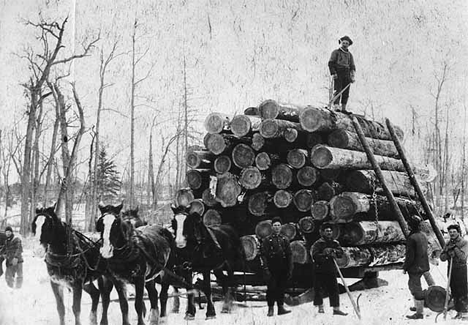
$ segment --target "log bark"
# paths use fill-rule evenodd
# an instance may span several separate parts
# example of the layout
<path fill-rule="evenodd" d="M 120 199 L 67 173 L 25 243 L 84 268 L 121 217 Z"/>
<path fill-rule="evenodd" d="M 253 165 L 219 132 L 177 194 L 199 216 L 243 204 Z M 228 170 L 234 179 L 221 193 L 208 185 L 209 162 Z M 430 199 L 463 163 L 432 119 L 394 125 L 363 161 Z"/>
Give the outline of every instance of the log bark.
<path fill-rule="evenodd" d="M 343 247 L 344 253 L 342 257 L 336 259 L 337 263 L 340 268 L 346 268 L 362 266 L 368 265 L 372 260 L 372 256 L 371 252 L 368 248 L 360 247 Z"/>
<path fill-rule="evenodd" d="M 300 169 L 301 168 L 309 161 L 308 156 L 308 151 L 304 149 L 293 149 L 288 152 L 287 157 L 287 163 L 292 167 L 296 169 Z"/>
<path fill-rule="evenodd" d="M 232 168 L 232 162 L 229 156 L 225 155 L 220 155 L 222 156 L 218 156 L 214 161 L 213 166 L 213 168 L 217 174 L 222 174 L 231 170 Z"/>
<path fill-rule="evenodd" d="M 311 149 L 317 145 L 320 144 L 325 144 L 325 136 L 321 133 L 317 132 L 313 132 L 311 133 L 307 133 L 306 140 L 306 144 L 307 148 Z"/>
<path fill-rule="evenodd" d="M 310 166 L 304 166 L 297 171 L 296 177 L 299 184 L 305 187 L 310 187 L 315 184 L 318 179 L 318 173 L 316 169 L 314 167 Z"/>
<path fill-rule="evenodd" d="M 245 257 L 247 261 L 251 261 L 255 259 L 260 253 L 260 243 L 256 236 L 254 235 L 245 235 L 240 238 L 243 249 L 244 249 Z"/>
<path fill-rule="evenodd" d="M 222 153 L 231 151 L 238 143 L 250 144 L 252 143 L 252 139 L 248 137 L 238 138 L 232 135 L 220 134 L 211 134 L 210 136 L 206 136 L 204 140 L 205 142 L 205 147 L 211 152 L 216 155 L 220 155 Z"/>
<path fill-rule="evenodd" d="M 242 168 L 246 168 L 252 166 L 255 162 L 255 153 L 253 149 L 249 146 L 241 143 L 242 144 L 238 144 L 233 148 L 232 153 L 232 161 L 237 167 Z"/>
<path fill-rule="evenodd" d="M 266 216 L 271 214 L 271 202 L 274 195 L 269 191 L 263 191 L 252 194 L 248 199 L 248 209 L 251 214 L 255 216 Z"/>
<path fill-rule="evenodd" d="M 175 197 L 175 200 L 177 207 L 183 206 L 181 207 L 187 207 L 194 199 L 195 198 L 193 193 L 191 189 L 187 188 L 185 188 L 177 190 Z"/>
<path fill-rule="evenodd" d="M 267 237 L 272 234 L 272 224 L 271 220 L 265 220 L 258 223 L 257 224 L 255 228 L 255 232 L 256 236 L 260 239 L 263 239 Z"/>
<path fill-rule="evenodd" d="M 284 223 L 281 228 L 281 229 L 280 233 L 284 235 L 286 237 L 291 241 L 292 240 L 296 237 L 297 232 L 295 223 Z"/>
<path fill-rule="evenodd" d="M 320 172 L 320 176 L 324 179 L 330 181 L 334 181 L 338 179 L 341 175 L 341 170 L 337 169 L 321 169 Z"/>
<path fill-rule="evenodd" d="M 308 106 L 302 105 L 280 103 L 270 99 L 263 102 L 259 105 L 258 112 L 263 119 L 278 119 L 291 121 L 295 122 L 299 122 L 299 114 Z"/>
<path fill-rule="evenodd" d="M 370 250 L 373 257 L 372 261 L 369 265 L 370 267 L 374 266 L 378 266 L 399 263 L 403 263 L 405 259 L 405 255 L 406 251 L 405 245 L 401 244 L 394 245 L 392 244 L 388 244 L 390 245 L 374 246 L 369 247 L 369 251 Z"/>
<path fill-rule="evenodd" d="M 349 173 L 346 178 L 345 182 L 347 191 L 359 192 L 368 194 L 372 194 L 374 191 L 379 194 L 383 194 L 384 191 L 374 171 L 370 170 L 357 170 Z M 382 171 L 382 174 L 389 189 L 395 196 L 418 197 L 414 190 L 408 177 L 405 173 L 393 171 Z M 422 191 L 427 192 L 427 188 Z"/>
<path fill-rule="evenodd" d="M 318 188 L 317 191 L 317 198 L 320 200 L 330 201 L 333 197 L 343 192 L 343 186 L 339 183 L 332 181 L 322 183 Z"/>
<path fill-rule="evenodd" d="M 242 170 L 240 174 L 239 181 L 240 185 L 246 189 L 248 190 L 252 190 L 257 188 L 266 186 L 268 183 L 268 181 L 265 175 L 263 175 L 257 167 L 247 167 Z"/>
<path fill-rule="evenodd" d="M 292 193 L 286 190 L 279 190 L 275 192 L 274 196 L 273 201 L 276 207 L 281 208 L 285 208 L 289 206 L 292 202 L 294 197 Z"/>
<path fill-rule="evenodd" d="M 315 202 L 311 207 L 311 214 L 313 219 L 316 220 L 323 220 L 328 217 L 329 213 L 329 202 L 327 201 L 322 200 Z"/>
<path fill-rule="evenodd" d="M 348 218 L 352 218 L 356 213 L 365 212 L 369 211 L 370 207 L 370 201 L 368 195 L 362 193 L 354 192 L 345 192 L 341 194 L 334 196 L 330 201 L 330 214 L 333 220 L 336 222 L 339 220 L 344 220 Z"/>
<path fill-rule="evenodd" d="M 335 112 L 325 109 L 309 107 L 300 113 L 300 123 L 303 129 L 310 132 L 330 132 L 338 129 L 342 129 L 354 132 L 354 127 L 351 120 L 348 115 L 339 112 Z M 366 137 L 385 140 L 392 140 L 390 135 L 385 126 L 381 123 L 368 120 L 362 117 L 357 117 Z M 403 133 L 401 129 L 397 129 L 398 138 L 403 139 Z"/>
<path fill-rule="evenodd" d="M 292 168 L 289 165 L 285 164 L 280 164 L 275 166 L 272 170 L 272 183 L 279 189 L 285 189 L 289 187 L 290 187 L 293 182 L 293 178 L 294 176 Z"/>
<path fill-rule="evenodd" d="M 213 155 L 211 152 L 207 151 L 192 151 L 187 153 L 186 159 L 186 163 L 189 168 L 196 169 L 203 169 L 212 168 Z"/>
<path fill-rule="evenodd" d="M 255 131 L 259 131 L 258 130 L 262 121 L 260 117 L 252 115 L 237 115 L 232 118 L 230 125 L 231 132 L 238 137 L 243 137 L 251 134 Z"/>
<path fill-rule="evenodd" d="M 294 129 L 298 131 L 302 131 L 300 124 L 283 120 L 267 119 L 262 121 L 261 126 L 260 124 L 259 132 L 263 137 L 267 139 L 276 138 L 285 138 L 285 134 L 292 132 L 287 129 Z M 290 133 L 287 137 L 291 137 Z"/>
<path fill-rule="evenodd" d="M 219 113 L 210 113 L 206 118 L 205 117 L 204 126 L 207 132 L 211 134 L 217 134 L 230 129 L 229 125 L 230 123 L 229 117 L 223 114 Z"/>
<path fill-rule="evenodd" d="M 231 207 L 237 204 L 237 199 L 241 192 L 241 187 L 238 183 L 236 176 L 233 175 L 228 172 L 223 174 L 217 175 L 216 196 L 216 200 L 221 203 L 222 207 Z"/>
<path fill-rule="evenodd" d="M 196 212 L 197 213 L 201 216 L 203 216 L 205 212 L 205 205 L 202 199 L 195 199 L 191 201 L 189 205 L 190 205 L 190 209 L 189 213 L 191 214 Z"/>
<path fill-rule="evenodd" d="M 311 207 L 315 200 L 313 191 L 306 189 L 302 189 L 298 191 L 297 191 L 294 196 L 294 200 L 293 200 L 295 205 L 299 211 L 304 212 L 310 211 Z"/>
<path fill-rule="evenodd" d="M 356 133 L 345 130 L 339 129 L 341 130 L 336 130 L 329 134 L 327 143 L 331 146 L 344 149 L 360 151 L 364 152 L 364 149 Z M 398 152 L 393 142 L 388 140 L 383 140 L 368 138 L 366 138 L 369 145 L 375 155 L 385 156 L 394 158 L 398 158 L 399 156 Z"/>
<path fill-rule="evenodd" d="M 192 170 L 188 170 L 186 174 L 186 179 L 187 183 L 192 190 L 197 190 L 205 188 L 209 185 L 211 169 L 193 169 Z"/>
<path fill-rule="evenodd" d="M 366 153 L 357 151 L 350 150 L 331 147 L 323 145 L 318 145 L 311 150 L 311 162 L 316 168 L 323 169 L 372 169 L 372 165 L 368 159 Z M 380 168 L 384 170 L 399 171 L 404 171 L 403 163 L 399 160 L 393 158 L 376 155 L 374 156 Z"/>
<path fill-rule="evenodd" d="M 221 215 L 219 211 L 215 209 L 208 209 L 203 216 L 203 223 L 207 226 L 218 226 L 222 224 L 222 219 Z"/>
<path fill-rule="evenodd" d="M 363 245 L 401 242 L 405 240 L 405 236 L 398 222 L 399 221 L 381 221 L 377 222 L 369 221 L 363 221 L 359 222 L 355 222 L 344 224 L 340 235 L 339 240 L 344 246 L 356 246 Z"/>
<path fill-rule="evenodd" d="M 304 217 L 300 219 L 297 224 L 300 232 L 304 234 L 309 234 L 313 232 L 315 228 L 315 226 L 314 219 L 311 217 Z"/>
<path fill-rule="evenodd" d="M 255 163 L 256 167 L 260 170 L 266 170 L 270 169 L 271 166 L 277 165 L 280 161 L 280 157 L 278 154 L 263 152 L 259 152 L 255 158 Z"/>
<path fill-rule="evenodd" d="M 217 202 L 215 196 L 211 193 L 211 189 L 210 188 L 206 188 L 202 193 L 202 199 L 206 206 L 210 207 L 214 207 L 218 205 L 220 205 L 219 204 L 218 200 Z"/>
<path fill-rule="evenodd" d="M 303 264 L 310 263 L 310 258 L 308 250 L 306 246 L 306 242 L 301 240 L 291 241 L 290 245 L 292 253 L 292 259 L 294 263 Z"/>

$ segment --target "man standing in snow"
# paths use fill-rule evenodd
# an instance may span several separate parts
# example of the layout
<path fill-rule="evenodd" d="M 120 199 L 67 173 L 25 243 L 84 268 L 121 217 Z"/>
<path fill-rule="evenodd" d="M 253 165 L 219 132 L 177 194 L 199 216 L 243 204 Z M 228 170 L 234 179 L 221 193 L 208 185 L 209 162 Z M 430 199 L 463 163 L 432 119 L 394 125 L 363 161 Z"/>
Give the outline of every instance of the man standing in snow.
<path fill-rule="evenodd" d="M 450 284 L 451 292 L 455 305 L 455 309 L 457 312 L 456 319 L 468 320 L 467 310 L 468 298 L 467 268 L 468 246 L 468 242 L 461 237 L 461 230 L 459 225 L 455 224 L 452 224 L 447 227 L 450 239 L 446 244 L 439 258 L 443 261 L 449 260 L 448 270 L 450 267 L 450 263 L 453 262 L 451 279 Z"/>
<path fill-rule="evenodd" d="M 340 111 L 339 107 L 340 99 L 341 97 L 341 111 L 346 113 L 346 108 L 349 96 L 350 83 L 355 82 L 355 71 L 356 69 L 353 56 L 347 48 L 354 43 L 348 36 L 344 36 L 339 39 L 340 48 L 333 51 L 329 60 L 328 65 L 334 84 L 334 92 L 333 97 L 337 97 L 334 101 L 335 110 Z M 343 91 L 341 95 L 337 95 L 342 91 Z"/>
<path fill-rule="evenodd" d="M 1 253 L 5 256 L 6 262 L 6 267 L 5 278 L 6 282 L 9 287 L 14 288 L 15 278 L 16 276 L 16 288 L 21 288 L 23 280 L 23 272 L 22 243 L 19 237 L 14 236 L 12 228 L 8 225 L 5 229 L 5 233 L 7 238 L 3 249 Z"/>
<path fill-rule="evenodd" d="M 333 239 L 333 230 L 332 225 L 328 223 L 324 223 L 321 227 L 321 235 L 322 237 L 315 242 L 312 247 L 312 256 L 314 264 L 314 286 L 315 290 L 314 305 L 319 307 L 319 313 L 324 313 L 323 300 L 323 295 L 322 290 L 325 289 L 329 293 L 330 306 L 333 307 L 333 315 L 339 315 L 344 316 L 348 314 L 340 310 L 339 293 L 337 278 L 337 272 L 334 258 L 343 256 L 343 250 L 338 241 Z"/>
<path fill-rule="evenodd" d="M 268 311 L 267 316 L 273 316 L 274 311 L 275 300 L 278 306 L 278 315 L 290 313 L 290 310 L 286 310 L 284 307 L 284 293 L 286 288 L 287 282 L 291 279 L 293 268 L 292 253 L 289 241 L 285 236 L 280 233 L 282 226 L 282 220 L 278 217 L 274 217 L 272 220 L 273 233 L 264 239 L 261 245 L 261 262 L 263 269 L 265 280 L 267 283 L 267 297 Z"/>
<path fill-rule="evenodd" d="M 420 230 L 420 224 L 422 220 L 419 216 L 411 216 L 408 220 L 408 225 L 410 229 L 410 234 L 406 241 L 406 256 L 403 268 L 404 273 L 408 273 L 409 277 L 408 284 L 409 289 L 415 301 L 416 313 L 406 317 L 409 319 L 424 319 L 424 313 L 423 315 L 425 293 L 422 288 L 421 282 L 421 278 L 425 272 L 429 271 L 428 244 L 427 238 Z"/>

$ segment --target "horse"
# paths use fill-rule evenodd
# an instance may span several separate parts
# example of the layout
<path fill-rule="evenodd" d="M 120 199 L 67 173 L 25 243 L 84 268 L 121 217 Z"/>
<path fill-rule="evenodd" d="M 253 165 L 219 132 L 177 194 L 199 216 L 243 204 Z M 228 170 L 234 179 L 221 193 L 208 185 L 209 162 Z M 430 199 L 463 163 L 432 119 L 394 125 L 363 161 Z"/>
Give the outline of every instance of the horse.
<path fill-rule="evenodd" d="M 139 209 L 138 207 L 134 209 L 128 209 L 122 212 L 122 215 L 124 220 L 133 224 L 134 228 L 136 228 L 147 225 L 149 224 L 138 215 Z"/>
<path fill-rule="evenodd" d="M 144 325 L 145 307 L 143 300 L 143 291 L 146 287 L 151 306 L 150 317 L 150 324 L 157 324 L 160 316 L 165 318 L 169 283 L 162 280 L 160 298 L 161 308 L 160 315 L 158 315 L 158 292 L 155 286 L 155 280 L 167 267 L 171 263 L 170 259 L 174 246 L 174 239 L 169 230 L 156 225 L 134 228 L 132 224 L 124 221 L 121 215 L 122 204 L 116 206 L 99 203 L 101 215 L 96 222 L 96 230 L 100 232 L 103 244 L 100 250 L 101 256 L 108 261 L 111 273 L 117 278 L 135 286 L 135 307 L 138 317 L 138 325 Z"/>
<path fill-rule="evenodd" d="M 215 309 L 212 301 L 211 294 L 210 273 L 213 272 L 223 289 L 224 301 L 221 313 L 228 313 L 231 311 L 232 301 L 230 294 L 229 284 L 234 283 L 234 268 L 238 265 L 243 265 L 245 260 L 244 253 L 239 236 L 232 226 L 224 224 L 217 226 L 206 226 L 203 222 L 202 217 L 196 212 L 190 214 L 190 206 L 188 207 L 172 208 L 174 215 L 172 221 L 172 227 L 175 234 L 176 254 L 178 258 L 176 263 L 179 265 L 189 266 L 191 271 L 203 274 L 203 282 L 201 290 L 205 293 L 207 300 L 207 304 L 206 319 L 211 319 L 216 317 Z M 185 319 L 190 320 L 195 318 L 195 309 L 192 298 L 188 298 L 188 302 Z M 227 271 L 227 276 L 222 272 Z"/>
<path fill-rule="evenodd" d="M 56 300 L 57 308 L 61 325 L 65 325 L 65 310 L 63 298 L 63 287 L 67 286 L 73 290 L 73 304 L 72 308 L 75 318 L 75 325 L 81 325 L 80 317 L 82 290 L 84 290 L 90 295 L 92 302 L 90 316 L 90 324 L 97 325 L 97 310 L 100 293 L 102 297 L 102 308 L 101 325 L 108 325 L 107 313 L 110 301 L 110 292 L 115 284 L 118 293 L 122 315 L 122 325 L 129 325 L 128 316 L 128 304 L 124 284 L 110 277 L 107 271 L 105 261 L 100 258 L 98 245 L 87 237 L 60 220 L 55 213 L 55 207 L 36 209 L 36 214 L 32 224 L 32 232 L 36 240 L 45 250 L 45 260 L 52 290 Z M 92 283 L 97 279 L 99 289 Z"/>
<path fill-rule="evenodd" d="M 3 249 L 7 238 L 5 232 L 0 232 L 0 253 L 1 253 Z M 3 262 L 5 258 L 4 258 L 2 254 L 0 254 L 0 276 L 3 275 Z"/>

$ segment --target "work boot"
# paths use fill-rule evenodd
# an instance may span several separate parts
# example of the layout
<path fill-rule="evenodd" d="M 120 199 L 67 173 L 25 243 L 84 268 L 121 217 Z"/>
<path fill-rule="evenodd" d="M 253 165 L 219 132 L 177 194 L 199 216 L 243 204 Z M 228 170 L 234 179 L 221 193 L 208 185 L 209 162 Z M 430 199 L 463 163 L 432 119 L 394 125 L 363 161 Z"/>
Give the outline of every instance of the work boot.
<path fill-rule="evenodd" d="M 413 319 L 414 320 L 419 319 L 423 319 L 424 317 L 423 313 L 424 305 L 424 300 L 415 300 L 415 303 L 416 313 L 412 315 L 409 316 L 405 316 L 409 319 Z"/>
<path fill-rule="evenodd" d="M 342 103 L 344 104 L 341 105 L 341 111 L 343 112 L 347 112 L 346 109 L 347 104 Z"/>
<path fill-rule="evenodd" d="M 323 305 L 319 305 L 318 313 L 325 313 Z"/>
<path fill-rule="evenodd" d="M 278 315 L 282 315 L 287 314 L 291 312 L 290 310 L 285 309 L 283 305 L 278 305 Z"/>
<path fill-rule="evenodd" d="M 348 314 L 344 312 L 337 308 L 338 309 L 334 309 L 333 311 L 333 315 L 336 315 L 345 316 Z"/>
<path fill-rule="evenodd" d="M 270 317 L 274 315 L 274 307 L 272 306 L 268 306 L 268 311 L 267 316 Z"/>

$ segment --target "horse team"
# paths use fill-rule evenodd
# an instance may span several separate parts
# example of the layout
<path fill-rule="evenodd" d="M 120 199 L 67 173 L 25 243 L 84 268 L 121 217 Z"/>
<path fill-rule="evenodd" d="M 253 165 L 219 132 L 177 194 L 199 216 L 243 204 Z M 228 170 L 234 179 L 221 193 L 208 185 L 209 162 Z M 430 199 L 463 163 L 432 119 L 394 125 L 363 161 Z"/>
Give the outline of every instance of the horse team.
<path fill-rule="evenodd" d="M 158 324 L 161 317 L 167 316 L 166 308 L 168 297 L 168 289 L 171 284 L 174 288 L 175 294 L 174 312 L 178 311 L 178 288 L 186 288 L 188 301 L 185 317 L 187 321 L 195 318 L 194 292 L 201 290 L 207 298 L 206 318 L 214 318 L 216 314 L 211 297 L 210 275 L 212 270 L 223 289 L 224 297 L 222 312 L 230 312 L 231 300 L 231 287 L 234 283 L 233 274 L 234 267 L 243 267 L 244 252 L 237 234 L 233 228 L 227 225 L 211 227 L 205 226 L 200 215 L 196 213 L 189 213 L 191 207 L 181 208 L 173 208 L 174 215 L 170 229 L 155 225 L 146 225 L 138 216 L 138 210 L 122 211 L 123 204 L 116 206 L 99 203 L 100 214 L 95 225 L 101 239 L 94 241 L 59 219 L 55 213 L 55 207 L 37 209 L 32 225 L 32 231 L 44 254 L 51 285 L 57 303 L 60 325 L 65 325 L 65 308 L 63 298 L 63 286 L 70 287 L 73 292 L 73 303 L 72 308 L 75 318 L 75 325 L 81 325 L 80 316 L 82 291 L 85 290 L 91 297 L 90 325 L 98 325 L 97 310 L 100 297 L 102 301 L 102 312 L 100 325 L 108 325 L 107 315 L 111 291 L 115 287 L 118 293 L 123 325 L 129 325 L 128 304 L 126 284 L 132 284 L 135 288 L 135 308 L 139 325 L 145 325 L 146 310 L 143 298 L 145 288 L 150 302 L 149 321 L 151 325 Z M 192 281 L 194 272 L 203 274 L 203 280 L 200 285 Z M 157 289 L 156 283 L 160 283 L 160 293 Z M 93 284 L 96 279 L 98 287 Z"/>

